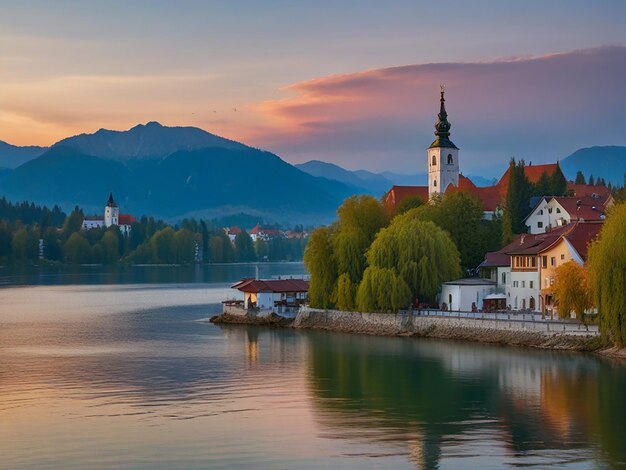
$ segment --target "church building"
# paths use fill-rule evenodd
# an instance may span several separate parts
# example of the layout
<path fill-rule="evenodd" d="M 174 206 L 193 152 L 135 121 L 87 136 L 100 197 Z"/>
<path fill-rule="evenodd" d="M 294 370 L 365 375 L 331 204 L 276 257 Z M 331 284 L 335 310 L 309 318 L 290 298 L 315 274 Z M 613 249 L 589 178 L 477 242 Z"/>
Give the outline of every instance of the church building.
<path fill-rule="evenodd" d="M 427 150 L 428 186 L 402 186 L 394 185 L 385 195 L 383 200 L 387 209 L 392 213 L 397 209 L 402 200 L 408 197 L 416 196 L 426 202 L 436 195 L 443 195 L 459 191 L 467 192 L 474 195 L 483 203 L 484 219 L 490 219 L 502 210 L 508 187 L 509 179 L 509 168 L 495 185 L 486 187 L 478 187 L 468 178 L 462 175 L 460 171 L 459 149 L 450 139 L 450 132 L 451 126 L 445 106 L 445 91 L 442 86 L 440 94 L 440 108 L 435 126 L 435 139 Z M 525 166 L 525 174 L 532 183 L 537 183 L 544 173 L 550 176 L 559 170 L 558 163 L 553 164 L 531 165 Z"/>
<path fill-rule="evenodd" d="M 115 225 L 119 227 L 120 231 L 123 235 L 129 235 L 131 228 L 131 224 L 137 220 L 133 216 L 126 214 L 119 214 L 119 208 L 113 197 L 111 192 L 104 209 L 104 216 L 87 216 L 84 220 L 82 226 L 83 231 L 95 228 L 108 227 Z"/>

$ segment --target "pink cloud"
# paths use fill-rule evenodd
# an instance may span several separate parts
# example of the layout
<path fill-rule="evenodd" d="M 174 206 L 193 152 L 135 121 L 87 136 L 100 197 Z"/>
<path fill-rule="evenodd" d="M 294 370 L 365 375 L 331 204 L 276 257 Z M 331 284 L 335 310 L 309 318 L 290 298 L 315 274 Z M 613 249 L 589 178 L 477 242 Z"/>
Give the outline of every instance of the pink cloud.
<path fill-rule="evenodd" d="M 350 167 L 419 171 L 425 148 L 430 144 L 438 105 L 439 84 L 445 83 L 448 110 L 452 124 L 452 139 L 462 150 L 462 165 L 469 171 L 493 168 L 494 164 L 505 165 L 511 155 L 537 162 L 556 160 L 584 145 L 626 144 L 625 92 L 623 84 L 626 73 L 626 47 L 608 46 L 599 48 L 533 57 L 517 57 L 490 62 L 421 64 L 370 70 L 353 74 L 335 75 L 297 83 L 283 89 L 292 96 L 282 99 L 258 103 L 253 106 L 264 122 L 250 138 L 255 144 L 273 150 L 293 161 L 303 161 L 312 158 L 326 159 Z"/>

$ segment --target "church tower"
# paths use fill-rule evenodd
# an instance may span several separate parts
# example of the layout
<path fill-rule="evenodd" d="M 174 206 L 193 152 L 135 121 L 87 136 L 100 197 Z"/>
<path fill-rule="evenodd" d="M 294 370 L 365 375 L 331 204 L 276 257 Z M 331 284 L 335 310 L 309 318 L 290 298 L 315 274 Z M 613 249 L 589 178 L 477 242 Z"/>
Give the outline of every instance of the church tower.
<path fill-rule="evenodd" d="M 428 162 L 428 188 L 429 198 L 438 193 L 444 194 L 447 188 L 451 184 L 458 187 L 459 181 L 459 172 L 458 149 L 449 138 L 451 125 L 447 119 L 447 113 L 445 107 L 444 88 L 442 85 L 440 95 L 440 111 L 438 115 L 438 121 L 435 125 L 435 133 L 436 139 L 430 146 L 427 151 Z"/>
<path fill-rule="evenodd" d="M 109 198 L 105 207 L 104 219 L 104 223 L 105 227 L 109 227 L 112 225 L 119 225 L 119 207 L 115 202 L 113 198 L 112 193 L 110 193 Z"/>

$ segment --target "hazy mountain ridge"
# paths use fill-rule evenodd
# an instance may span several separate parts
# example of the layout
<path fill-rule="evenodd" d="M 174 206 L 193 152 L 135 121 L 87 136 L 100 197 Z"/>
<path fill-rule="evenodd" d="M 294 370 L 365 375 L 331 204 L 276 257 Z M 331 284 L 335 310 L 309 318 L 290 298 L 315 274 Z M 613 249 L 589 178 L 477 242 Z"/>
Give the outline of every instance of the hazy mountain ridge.
<path fill-rule="evenodd" d="M 126 131 L 121 131 L 101 129 L 92 134 L 83 134 L 63 139 L 52 146 L 55 147 L 68 147 L 87 155 L 124 161 L 136 158 L 163 158 L 175 152 L 183 150 L 190 151 L 208 147 L 239 149 L 249 148 L 245 145 L 216 135 L 195 127 L 168 127 L 153 121 L 144 125 L 140 124 Z"/>
<path fill-rule="evenodd" d="M 0 168 L 15 168 L 43 154 L 48 149 L 47 147 L 33 146 L 16 146 L 0 140 Z"/>
<path fill-rule="evenodd" d="M 594 146 L 579 149 L 561 161 L 560 165 L 565 175 L 568 179 L 574 180 L 578 171 L 582 171 L 587 180 L 591 174 L 596 180 L 598 177 L 603 178 L 608 185 L 609 181 L 612 185 L 623 186 L 626 182 L 626 147 L 622 146 Z"/>

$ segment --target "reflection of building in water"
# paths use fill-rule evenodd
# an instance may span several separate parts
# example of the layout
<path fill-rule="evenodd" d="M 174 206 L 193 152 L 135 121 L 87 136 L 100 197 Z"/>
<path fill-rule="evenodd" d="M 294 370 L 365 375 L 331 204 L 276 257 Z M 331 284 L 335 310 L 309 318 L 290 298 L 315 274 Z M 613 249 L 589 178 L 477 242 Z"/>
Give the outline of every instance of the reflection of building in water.
<path fill-rule="evenodd" d="M 422 470 L 438 468 L 438 463 L 441 456 L 441 448 L 439 438 L 433 438 L 429 437 L 419 430 L 417 430 L 412 433 L 413 436 L 407 441 L 409 452 L 409 461 L 415 465 L 417 469 Z"/>
<path fill-rule="evenodd" d="M 258 330 L 247 329 L 246 354 L 246 356 L 249 363 L 257 363 L 259 359 Z"/>

